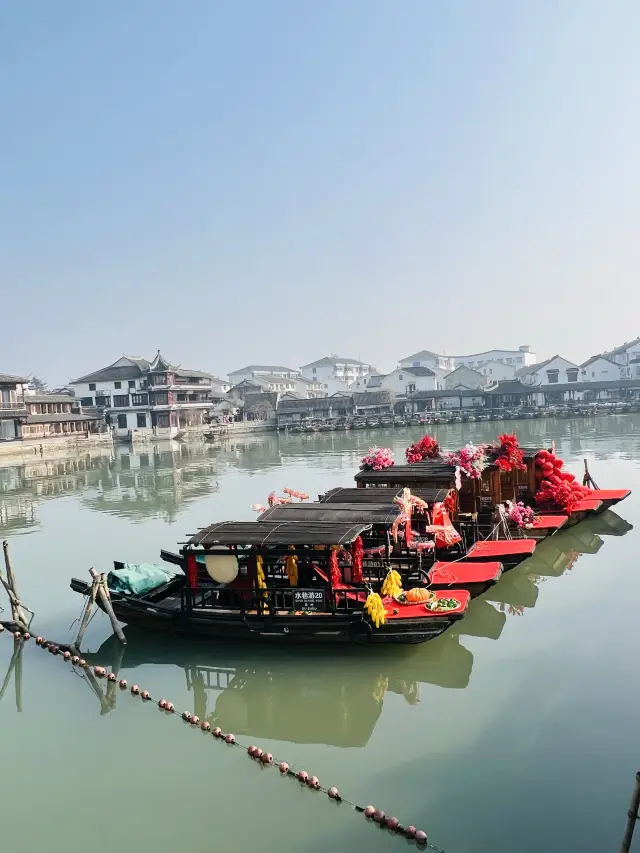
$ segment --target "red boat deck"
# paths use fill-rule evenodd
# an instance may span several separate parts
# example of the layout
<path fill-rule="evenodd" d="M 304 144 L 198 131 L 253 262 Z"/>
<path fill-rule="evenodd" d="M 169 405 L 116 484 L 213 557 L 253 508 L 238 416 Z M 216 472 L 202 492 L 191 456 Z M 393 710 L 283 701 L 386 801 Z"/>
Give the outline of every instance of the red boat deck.
<path fill-rule="evenodd" d="M 523 557 L 530 556 L 534 552 L 536 545 L 536 541 L 532 539 L 514 539 L 510 540 L 484 540 L 476 543 L 467 551 L 466 560 L 479 560 L 483 561 L 501 559 L 512 557 Z"/>
<path fill-rule="evenodd" d="M 536 519 L 531 528 L 534 530 L 557 530 L 564 526 L 567 522 L 569 517 L 565 515 L 539 515 Z"/>
<path fill-rule="evenodd" d="M 450 590 L 444 590 L 434 591 L 435 599 L 454 598 L 460 602 L 460 606 L 454 610 L 450 610 L 441 612 L 427 610 L 424 602 L 413 604 L 404 605 L 396 603 L 393 599 L 385 598 L 384 600 L 385 612 L 387 620 L 394 620 L 441 617 L 445 618 L 464 613 L 469 605 L 470 597 L 469 591 L 460 589 L 454 589 Z M 394 609 L 398 610 L 398 614 L 394 614 Z"/>
<path fill-rule="evenodd" d="M 437 561 L 428 573 L 429 580 L 431 584 L 445 585 L 458 584 L 462 585 L 469 584 L 495 582 L 500 578 L 503 568 L 501 562 L 479 562 L 475 563 L 455 562 L 445 562 Z"/>
<path fill-rule="evenodd" d="M 573 512 L 596 512 L 601 508 L 603 504 L 602 500 L 592 499 L 585 499 L 578 502 L 574 507 Z"/>
<path fill-rule="evenodd" d="M 588 500 L 599 500 L 611 505 L 619 502 L 625 499 L 631 494 L 631 490 L 627 489 L 595 489 L 590 491 L 590 495 Z"/>

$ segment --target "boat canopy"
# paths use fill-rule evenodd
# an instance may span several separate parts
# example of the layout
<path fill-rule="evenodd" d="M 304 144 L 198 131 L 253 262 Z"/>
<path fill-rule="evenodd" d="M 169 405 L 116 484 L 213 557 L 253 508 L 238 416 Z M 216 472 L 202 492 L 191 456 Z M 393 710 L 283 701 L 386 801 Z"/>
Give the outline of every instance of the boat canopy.
<path fill-rule="evenodd" d="M 335 523 L 392 525 L 400 513 L 400 506 L 389 502 L 376 504 L 342 503 L 305 503 L 277 505 L 269 508 L 257 518 L 259 523 L 282 521 Z"/>
<path fill-rule="evenodd" d="M 218 545 L 345 545 L 353 543 L 356 538 L 372 526 L 367 523 L 336 523 L 288 521 L 242 522 L 227 521 L 215 524 L 203 529 L 191 537 L 185 545 L 190 546 L 212 547 Z"/>
<path fill-rule="evenodd" d="M 394 497 L 402 497 L 403 489 L 384 487 L 370 487 L 365 489 L 359 488 L 334 488 L 319 497 L 321 503 L 359 504 L 381 504 L 392 505 Z M 411 490 L 411 494 L 429 504 L 446 500 L 451 488 L 424 487 Z"/>
<path fill-rule="evenodd" d="M 444 484 L 455 483 L 455 466 L 435 460 L 429 460 L 409 465 L 399 465 L 388 467 L 378 471 L 370 470 L 359 471 L 354 478 L 357 483 L 380 484 L 391 483 L 395 484 L 424 482 L 426 484 L 440 483 Z"/>

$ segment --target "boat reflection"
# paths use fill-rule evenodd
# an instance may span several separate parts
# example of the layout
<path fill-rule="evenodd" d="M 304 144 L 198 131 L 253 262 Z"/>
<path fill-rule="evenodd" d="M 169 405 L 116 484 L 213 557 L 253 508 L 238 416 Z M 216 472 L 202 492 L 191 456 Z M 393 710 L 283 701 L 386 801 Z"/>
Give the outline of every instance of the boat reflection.
<path fill-rule="evenodd" d="M 582 554 L 596 554 L 604 542 L 592 527 L 601 523 L 598 517 L 541 542 L 532 558 L 505 574 L 493 588 L 472 602 L 467 615 L 446 633 L 424 645 L 403 647 L 341 648 L 339 656 L 315 646 L 305 647 L 302 667 L 299 649 L 238 643 L 213 648 L 208 641 L 178 640 L 138 628 L 127 628 L 127 646 L 122 646 L 114 635 L 108 638 L 95 654 L 84 654 L 88 661 L 110 667 L 116 672 L 147 665 L 183 668 L 189 692 L 193 693 L 194 713 L 225 730 L 231 728 L 239 734 L 305 743 L 331 743 L 342 746 L 365 746 L 381 714 L 386 693 L 401 695 L 410 705 L 418 702 L 423 684 L 450 689 L 464 689 L 470 681 L 474 654 L 461 643 L 461 636 L 499 639 L 509 615 L 519 615 L 536 606 L 540 584 L 571 569 Z M 606 526 L 621 536 L 627 526 L 611 510 L 607 513 Z M 115 706 L 115 692 L 111 690 L 107 707 Z"/>
<path fill-rule="evenodd" d="M 299 653 L 291 649 L 263 648 L 241 644 L 212 651 L 211 644 L 182 640 L 177 642 L 139 630 L 128 630 L 126 646 L 122 647 L 114 636 L 107 639 L 96 653 L 84 655 L 90 663 L 128 671 L 140 666 L 178 666 L 184 670 L 188 689 L 193 695 L 193 712 L 210 723 L 237 734 L 309 744 L 320 743 L 346 747 L 360 747 L 366 745 L 382 712 L 385 697 L 389 692 L 401 696 L 410 704 L 418 704 L 423 684 L 449 689 L 463 689 L 468 685 L 473 663 L 473 654 L 462 645 L 458 634 L 446 633 L 425 645 L 403 648 L 380 647 L 368 654 L 357 647 L 341 649 L 339 657 L 317 647 L 306 648 L 302 667 Z"/>

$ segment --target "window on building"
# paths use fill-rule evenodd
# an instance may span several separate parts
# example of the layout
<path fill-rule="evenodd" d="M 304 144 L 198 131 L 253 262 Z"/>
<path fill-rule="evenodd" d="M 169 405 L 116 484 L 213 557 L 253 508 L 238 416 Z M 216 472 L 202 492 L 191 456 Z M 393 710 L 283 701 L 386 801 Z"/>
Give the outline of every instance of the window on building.
<path fill-rule="evenodd" d="M 592 378 L 593 377 L 595 377 L 595 373 L 593 370 L 591 373 Z"/>
<path fill-rule="evenodd" d="M 413 361 L 412 364 L 413 367 L 418 367 L 420 366 L 420 362 L 418 361 Z"/>
<path fill-rule="evenodd" d="M 83 397 L 85 398 L 81 398 L 80 402 L 81 406 L 89 406 L 89 407 L 94 405 L 94 398 L 92 397 Z"/>
<path fill-rule="evenodd" d="M 169 421 L 169 413 L 165 412 L 157 414 L 157 426 L 161 428 L 168 428 L 170 424 Z"/>
<path fill-rule="evenodd" d="M 489 369 L 489 374 L 492 375 L 493 371 L 492 369 Z"/>
<path fill-rule="evenodd" d="M 570 382 L 577 382 L 578 378 L 578 371 L 577 369 L 573 370 L 568 369 L 567 372 L 567 381 Z"/>
<path fill-rule="evenodd" d="M 95 391 L 96 389 L 96 384 L 94 383 L 90 383 L 89 386 L 89 390 L 91 391 Z"/>
<path fill-rule="evenodd" d="M 559 370 L 551 370 L 546 372 L 547 376 L 547 380 L 549 384 L 557 384 L 558 380 Z"/>
<path fill-rule="evenodd" d="M 416 385 L 414 384 L 409 384 L 408 387 L 408 393 L 414 393 L 416 390 Z"/>
<path fill-rule="evenodd" d="M 147 420 L 146 415 L 145 413 L 137 413 L 137 427 L 140 428 L 146 428 L 147 424 Z"/>
<path fill-rule="evenodd" d="M 114 388 L 117 389 L 121 389 L 121 382 L 117 381 L 115 382 L 114 383 Z"/>
<path fill-rule="evenodd" d="M 401 382 L 403 379 L 403 374 L 399 374 L 398 378 Z"/>
<path fill-rule="evenodd" d="M 126 429 L 127 427 L 127 418 L 126 414 L 120 414 L 117 416 L 117 420 L 118 428 L 121 429 Z"/>
<path fill-rule="evenodd" d="M 137 406 L 148 405 L 148 393 L 135 393 L 131 395 L 131 402 L 133 406 Z"/>
<path fill-rule="evenodd" d="M 114 395 L 113 402 L 113 407 L 124 407 L 129 406 L 129 395 Z"/>
<path fill-rule="evenodd" d="M 129 380 L 128 383 L 128 387 L 131 389 L 135 388 L 135 380 Z"/>
<path fill-rule="evenodd" d="M 168 392 L 156 392 L 152 401 L 152 405 L 168 405 Z"/>
<path fill-rule="evenodd" d="M 316 374 L 317 371 L 315 367 L 312 369 L 312 373 L 315 374 Z"/>

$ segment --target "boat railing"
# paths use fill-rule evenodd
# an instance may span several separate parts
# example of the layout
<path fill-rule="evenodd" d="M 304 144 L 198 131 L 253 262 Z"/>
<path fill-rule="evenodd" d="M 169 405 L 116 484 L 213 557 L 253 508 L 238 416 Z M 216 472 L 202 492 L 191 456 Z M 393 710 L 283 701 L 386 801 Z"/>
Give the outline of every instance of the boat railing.
<path fill-rule="evenodd" d="M 184 587 L 182 592 L 183 598 L 183 609 L 190 611 L 194 610 L 239 611 L 240 615 L 272 614 L 308 611 L 323 613 L 349 612 L 362 609 L 368 593 L 365 588 L 355 589 L 345 585 L 344 589 L 334 590 L 327 586 L 318 585 L 309 587 L 236 588 L 229 587 L 219 588 L 210 586 Z"/>

